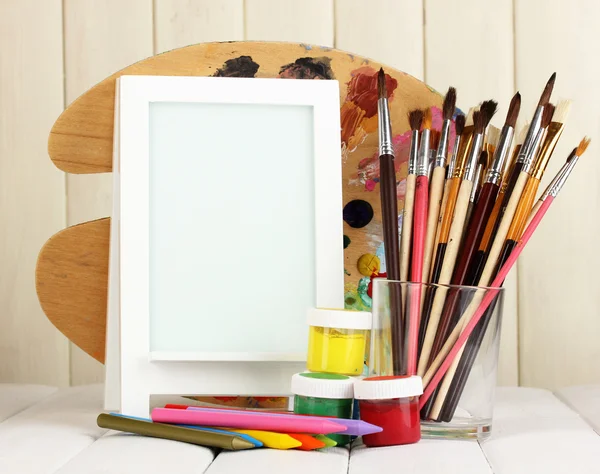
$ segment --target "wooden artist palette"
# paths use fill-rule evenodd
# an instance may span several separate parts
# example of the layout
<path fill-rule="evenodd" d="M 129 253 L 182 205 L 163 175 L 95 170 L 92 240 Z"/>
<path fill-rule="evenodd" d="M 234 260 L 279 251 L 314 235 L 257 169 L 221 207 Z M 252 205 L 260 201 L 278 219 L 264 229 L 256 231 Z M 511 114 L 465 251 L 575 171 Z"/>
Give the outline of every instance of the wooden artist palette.
<path fill-rule="evenodd" d="M 336 79 L 340 82 L 342 135 L 341 156 L 343 167 L 344 239 L 345 277 L 345 304 L 347 308 L 370 309 L 370 300 L 367 289 L 371 274 L 383 271 L 380 265 L 383 256 L 378 177 L 377 105 L 376 73 L 382 65 L 365 58 L 329 48 L 291 43 L 232 42 L 199 44 L 167 52 L 138 62 L 105 79 L 73 102 L 56 121 L 50 133 L 48 149 L 50 157 L 56 166 L 65 172 L 78 174 L 111 172 L 112 162 L 115 79 L 122 75 L 267 77 L 305 79 Z M 43 310 L 52 323 L 75 344 L 102 363 L 105 358 L 106 301 L 108 281 L 108 262 L 110 217 L 69 227 L 50 238 L 40 252 L 36 272 L 36 289 Z M 399 209 L 402 205 L 410 136 L 407 115 L 411 109 L 434 106 L 433 127 L 440 128 L 442 96 L 413 77 L 383 65 L 387 74 L 397 164 Z"/>

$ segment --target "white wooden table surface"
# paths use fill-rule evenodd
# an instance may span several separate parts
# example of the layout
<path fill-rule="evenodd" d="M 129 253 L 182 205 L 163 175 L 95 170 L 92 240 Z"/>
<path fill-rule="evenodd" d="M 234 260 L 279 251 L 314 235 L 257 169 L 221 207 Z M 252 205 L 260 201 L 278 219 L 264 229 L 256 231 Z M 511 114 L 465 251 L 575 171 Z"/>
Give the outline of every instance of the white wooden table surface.
<path fill-rule="evenodd" d="M 102 387 L 98 385 L 60 389 L 41 386 L 0 384 L 0 474 L 165 474 L 221 474 L 239 472 L 246 474 L 296 474 L 439 473 L 511 473 L 600 473 L 600 386 L 570 387 L 554 393 L 543 390 L 519 388 L 498 389 L 493 436 L 481 445 L 475 442 L 424 440 L 415 445 L 373 449 L 357 446 L 351 449 L 335 448 L 317 452 L 262 450 L 216 453 L 210 449 L 177 442 L 117 433 L 96 427 L 96 418 L 102 407 Z"/>

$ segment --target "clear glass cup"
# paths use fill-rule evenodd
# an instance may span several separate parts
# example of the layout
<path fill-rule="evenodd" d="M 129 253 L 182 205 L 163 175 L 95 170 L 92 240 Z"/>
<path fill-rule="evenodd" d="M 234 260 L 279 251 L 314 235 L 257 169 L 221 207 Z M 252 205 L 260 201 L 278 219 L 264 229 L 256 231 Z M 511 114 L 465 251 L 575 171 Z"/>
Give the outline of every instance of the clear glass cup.
<path fill-rule="evenodd" d="M 378 278 L 373 281 L 372 327 L 367 362 L 369 376 L 409 375 L 409 349 L 415 349 L 410 335 L 411 321 L 418 319 L 417 355 L 411 359 L 416 360 L 417 374 L 423 377 L 425 387 L 433 375 L 486 295 L 493 296 L 491 303 L 447 373 L 428 402 L 421 411 L 421 429 L 423 438 L 452 438 L 484 440 L 491 435 L 493 406 L 495 392 L 504 291 L 500 288 L 442 285 L 399 282 Z"/>

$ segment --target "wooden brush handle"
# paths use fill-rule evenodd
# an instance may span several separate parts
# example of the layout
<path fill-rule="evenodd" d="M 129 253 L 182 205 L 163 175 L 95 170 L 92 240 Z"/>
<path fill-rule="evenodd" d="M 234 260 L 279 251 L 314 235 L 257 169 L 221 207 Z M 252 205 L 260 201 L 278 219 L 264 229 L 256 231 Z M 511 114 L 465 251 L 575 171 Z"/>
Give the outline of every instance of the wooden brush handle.
<path fill-rule="evenodd" d="M 450 283 L 456 262 L 461 241 L 464 230 L 464 223 L 471 193 L 473 186 L 473 182 L 469 180 L 463 180 L 457 198 L 444 259 L 439 280 L 439 284 L 446 285 Z M 430 315 L 421 356 L 419 363 L 419 367 L 423 370 L 423 364 L 428 365 L 429 358 L 436 355 L 433 351 L 433 347 L 445 301 L 446 291 L 437 290 Z"/>
<path fill-rule="evenodd" d="M 408 276 L 410 263 L 413 217 L 414 199 L 416 184 L 416 175 L 412 174 L 407 176 L 406 181 L 406 190 L 402 226 L 400 249 L 400 281 L 408 281 Z"/>
<path fill-rule="evenodd" d="M 429 207 L 427 221 L 427 230 L 425 242 L 425 247 L 423 261 L 422 282 L 429 282 L 429 277 L 433 255 L 434 245 L 438 228 L 437 224 L 440 216 L 440 210 L 442 206 L 445 195 L 444 191 L 445 187 L 445 168 L 441 166 L 434 168 L 432 175 L 431 183 L 430 187 L 431 191 L 429 198 Z"/>
<path fill-rule="evenodd" d="M 530 177 L 527 182 L 521 196 L 507 235 L 507 239 L 518 241 L 523 233 L 529 215 L 531 211 L 540 182 L 540 180 L 534 177 Z"/>
<path fill-rule="evenodd" d="M 529 177 L 527 173 L 521 172 L 517 179 L 503 216 L 497 231 L 483 271 L 477 285 L 483 287 L 488 286 L 492 280 L 498 259 L 502 250 L 506 236 L 514 215 L 523 190 Z M 444 345 L 426 370 L 423 376 L 423 381 L 425 387 L 427 385 L 450 351 L 463 329 L 469 322 L 477 309 L 485 294 L 485 290 L 478 290 L 472 300 L 454 329 L 447 339 Z"/>

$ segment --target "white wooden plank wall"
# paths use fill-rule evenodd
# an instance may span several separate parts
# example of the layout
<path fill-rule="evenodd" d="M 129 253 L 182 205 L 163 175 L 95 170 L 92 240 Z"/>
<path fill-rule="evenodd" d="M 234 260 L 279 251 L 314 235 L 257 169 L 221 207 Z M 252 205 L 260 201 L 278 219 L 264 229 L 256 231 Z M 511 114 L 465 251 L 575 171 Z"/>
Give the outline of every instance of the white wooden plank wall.
<path fill-rule="evenodd" d="M 110 214 L 110 175 L 66 177 L 52 166 L 44 149 L 49 129 L 64 106 L 111 73 L 145 57 L 193 43 L 242 39 L 302 42 L 334 47 L 379 60 L 422 79 L 442 93 L 451 85 L 458 88 L 458 105 L 465 110 L 482 99 L 495 98 L 501 106 L 493 124 L 501 125 L 515 87 L 523 93 L 523 117 L 527 118 L 550 72 L 558 70 L 557 95 L 575 99 L 572 116 L 548 175 L 552 176 L 566 152 L 586 133 L 600 139 L 599 94 L 595 81 L 598 72 L 600 5 L 594 0 L 468 0 L 449 2 L 442 0 L 160 0 L 7 0 L 0 2 L 0 215 L 5 225 L 0 235 L 0 381 L 23 381 L 68 385 L 102 380 L 102 367 L 67 341 L 43 317 L 33 290 L 33 268 L 39 247 L 59 228 Z M 597 265 L 596 242 L 600 236 L 600 223 L 590 216 L 597 215 L 597 200 L 588 198 L 597 190 L 600 165 L 591 158 L 598 148 L 595 142 L 519 264 L 517 319 L 517 274 L 508 279 L 499 376 L 500 384 L 547 387 L 600 381 L 600 367 L 596 364 L 600 327 L 595 290 L 600 282 L 589 269 Z"/>

